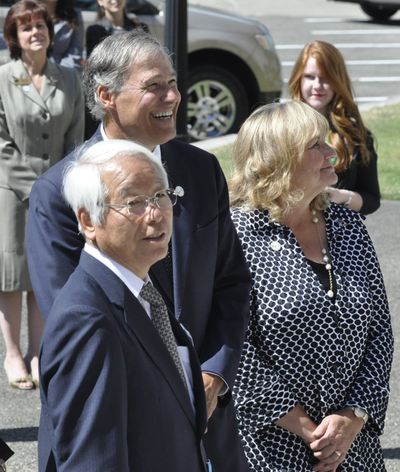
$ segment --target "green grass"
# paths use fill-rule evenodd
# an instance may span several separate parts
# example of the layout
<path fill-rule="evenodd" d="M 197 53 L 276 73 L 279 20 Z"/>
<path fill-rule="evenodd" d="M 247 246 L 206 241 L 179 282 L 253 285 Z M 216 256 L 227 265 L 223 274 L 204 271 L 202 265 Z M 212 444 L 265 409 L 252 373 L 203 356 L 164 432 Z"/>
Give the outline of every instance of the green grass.
<path fill-rule="evenodd" d="M 374 108 L 363 114 L 366 126 L 371 130 L 375 138 L 378 157 L 378 169 L 382 198 L 392 200 L 400 200 L 400 104 Z"/>
<path fill-rule="evenodd" d="M 231 156 L 232 152 L 232 146 L 230 145 L 225 145 L 227 146 L 220 147 L 213 150 L 212 151 L 216 156 L 222 168 L 227 179 L 231 176 L 232 168 L 232 160 Z"/>
<path fill-rule="evenodd" d="M 372 132 L 375 138 L 378 157 L 378 168 L 381 193 L 383 199 L 392 200 L 400 200 L 400 104 L 376 107 L 362 113 L 366 125 Z M 231 158 L 232 146 L 225 146 L 213 150 L 219 161 L 227 178 L 231 176 L 232 165 Z"/>

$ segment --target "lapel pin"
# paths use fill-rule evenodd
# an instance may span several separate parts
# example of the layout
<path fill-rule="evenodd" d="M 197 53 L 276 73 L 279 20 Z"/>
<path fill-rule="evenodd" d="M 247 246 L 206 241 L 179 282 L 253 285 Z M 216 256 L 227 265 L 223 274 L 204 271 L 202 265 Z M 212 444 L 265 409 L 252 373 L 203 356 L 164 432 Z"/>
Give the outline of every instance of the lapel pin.
<path fill-rule="evenodd" d="M 270 245 L 270 246 L 273 251 L 278 251 L 280 250 L 282 246 L 281 245 L 278 241 L 272 241 Z"/>
<path fill-rule="evenodd" d="M 185 192 L 184 193 L 184 189 L 180 186 L 176 186 L 174 190 L 174 194 L 179 197 L 183 197 Z"/>
<path fill-rule="evenodd" d="M 14 85 L 21 86 L 26 86 L 30 85 L 32 81 L 30 77 L 28 76 L 22 76 L 24 77 L 16 78 L 18 77 L 13 77 L 13 81 Z"/>

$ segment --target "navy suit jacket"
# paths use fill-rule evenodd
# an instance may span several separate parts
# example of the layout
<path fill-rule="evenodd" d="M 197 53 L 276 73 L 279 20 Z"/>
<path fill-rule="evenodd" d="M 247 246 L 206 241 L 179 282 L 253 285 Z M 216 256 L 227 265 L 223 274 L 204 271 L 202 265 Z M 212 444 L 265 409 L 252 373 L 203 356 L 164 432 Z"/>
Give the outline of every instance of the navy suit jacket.
<path fill-rule="evenodd" d="M 230 217 L 228 194 L 225 179 L 216 157 L 202 150 L 178 140 L 173 140 L 161 146 L 162 159 L 166 167 L 171 187 L 181 185 L 186 192 L 174 208 L 174 226 L 172 240 L 173 284 L 165 270 L 165 265 L 162 260 L 151 269 L 151 277 L 170 309 L 191 334 L 202 366 L 202 370 L 218 374 L 232 387 L 239 361 L 248 319 L 250 278 L 239 241 Z M 30 195 L 27 244 L 29 269 L 34 290 L 43 318 L 47 319 L 55 297 L 78 263 L 84 242 L 79 232 L 75 215 L 65 202 L 62 195 L 62 177 L 66 164 L 77 156 L 78 149 L 52 167 L 35 182 Z M 216 470 L 234 472 L 248 469 L 243 464 L 243 457 L 237 438 L 233 407 L 229 406 L 225 411 L 220 410 L 213 415 L 206 438 L 206 449 L 214 463 L 222 462 Z M 99 128 L 93 136 L 83 147 L 88 146 L 102 139 Z M 221 422 L 226 422 L 226 434 Z M 239 451 L 236 457 L 233 450 Z"/>
<path fill-rule="evenodd" d="M 171 319 L 172 328 L 179 344 L 189 347 L 195 398 L 195 415 L 189 396 L 172 359 L 153 324 L 141 305 L 121 280 L 109 268 L 83 251 L 80 263 L 57 297 L 46 323 L 40 357 L 40 374 L 42 409 L 39 437 L 39 472 L 76 472 L 81 471 L 150 472 L 205 472 L 200 446 L 201 438 L 206 426 L 206 407 L 199 363 L 191 341 L 175 318 Z"/>

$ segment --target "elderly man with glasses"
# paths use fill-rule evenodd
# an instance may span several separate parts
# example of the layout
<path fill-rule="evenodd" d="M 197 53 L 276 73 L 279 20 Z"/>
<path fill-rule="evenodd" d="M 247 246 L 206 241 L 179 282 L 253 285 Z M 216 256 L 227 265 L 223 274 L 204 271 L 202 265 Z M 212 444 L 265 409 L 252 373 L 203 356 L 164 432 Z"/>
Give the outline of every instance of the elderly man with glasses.
<path fill-rule="evenodd" d="M 79 264 L 57 296 L 46 323 L 40 358 L 40 374 L 42 407 L 39 437 L 39 472 L 105 471 L 170 472 L 204 472 L 208 470 L 201 440 L 206 427 L 206 405 L 200 366 L 190 337 L 168 310 L 148 275 L 151 265 L 166 256 L 172 231 L 172 209 L 183 189 L 169 189 L 166 171 L 146 148 L 126 140 L 100 141 L 67 167 L 64 178 L 64 197 L 74 211 L 85 242 Z"/>

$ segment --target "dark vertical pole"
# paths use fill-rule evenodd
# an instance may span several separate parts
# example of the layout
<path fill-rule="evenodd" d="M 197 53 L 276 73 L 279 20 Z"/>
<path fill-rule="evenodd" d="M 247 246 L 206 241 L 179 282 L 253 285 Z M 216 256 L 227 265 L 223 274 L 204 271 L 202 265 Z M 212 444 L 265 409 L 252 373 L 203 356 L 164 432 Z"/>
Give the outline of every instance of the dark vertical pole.
<path fill-rule="evenodd" d="M 177 137 L 187 141 L 187 49 L 187 0 L 167 0 L 165 6 L 165 45 L 173 55 L 172 57 L 175 69 L 177 72 L 178 88 L 182 96 L 177 118 Z"/>

